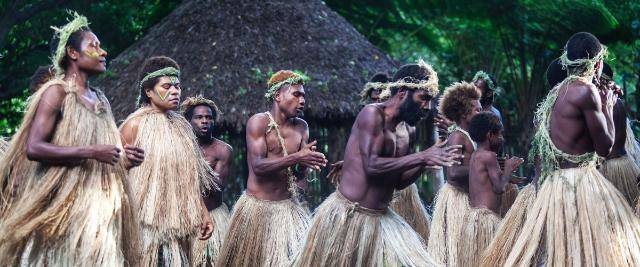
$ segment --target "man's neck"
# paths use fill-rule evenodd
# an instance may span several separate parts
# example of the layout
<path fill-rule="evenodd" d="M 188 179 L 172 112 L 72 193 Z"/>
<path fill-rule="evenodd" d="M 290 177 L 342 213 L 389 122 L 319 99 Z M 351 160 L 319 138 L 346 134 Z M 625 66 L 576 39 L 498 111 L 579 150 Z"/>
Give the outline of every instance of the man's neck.
<path fill-rule="evenodd" d="M 89 74 L 79 69 L 74 65 L 72 65 L 65 70 L 65 75 L 64 80 L 68 82 L 72 82 L 77 88 L 79 93 L 85 93 L 89 87 L 88 82 Z"/>
<path fill-rule="evenodd" d="M 283 125 L 291 118 L 289 118 L 282 112 L 280 110 L 275 102 L 272 108 L 269 112 L 273 118 L 275 122 L 279 125 Z"/>
<path fill-rule="evenodd" d="M 468 131 L 469 127 L 469 123 L 468 122 L 464 120 L 460 120 L 459 122 L 456 122 L 456 125 L 460 128 L 466 131 Z"/>
<path fill-rule="evenodd" d="M 216 138 L 211 135 L 210 136 L 198 137 L 198 142 L 201 147 L 205 147 L 210 145 L 214 143 L 216 139 Z"/>
<path fill-rule="evenodd" d="M 385 128 L 389 130 L 394 131 L 401 120 L 400 113 L 400 102 L 397 98 L 393 98 L 381 104 L 385 107 L 383 110 L 385 118 L 384 120 Z"/>

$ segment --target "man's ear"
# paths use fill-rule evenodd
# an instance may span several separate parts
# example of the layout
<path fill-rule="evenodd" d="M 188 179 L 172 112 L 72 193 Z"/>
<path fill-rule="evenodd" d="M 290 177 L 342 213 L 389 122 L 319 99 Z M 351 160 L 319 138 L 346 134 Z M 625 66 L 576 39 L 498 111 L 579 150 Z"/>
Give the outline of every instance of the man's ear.
<path fill-rule="evenodd" d="M 64 49 L 66 49 L 66 53 L 69 58 L 74 61 L 78 59 L 80 55 L 79 51 L 78 51 L 72 47 L 68 46 Z"/>
<path fill-rule="evenodd" d="M 282 89 L 283 88 L 279 89 L 274 93 L 274 99 L 276 102 L 280 102 L 282 100 L 282 96 L 281 91 L 282 93 Z"/>

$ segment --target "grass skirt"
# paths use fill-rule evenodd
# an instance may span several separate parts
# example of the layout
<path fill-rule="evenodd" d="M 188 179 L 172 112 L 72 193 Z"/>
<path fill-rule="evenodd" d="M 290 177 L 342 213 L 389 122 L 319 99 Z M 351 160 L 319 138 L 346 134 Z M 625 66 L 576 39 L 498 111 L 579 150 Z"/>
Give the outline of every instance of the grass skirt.
<path fill-rule="evenodd" d="M 420 198 L 416 184 L 415 183 L 410 186 L 394 193 L 394 197 L 390 204 L 390 208 L 399 215 L 418 233 L 425 243 L 428 241 L 429 235 L 429 229 L 431 221 L 429 216 Z"/>
<path fill-rule="evenodd" d="M 245 192 L 235 204 L 222 250 L 218 258 L 216 266 L 284 266 L 290 264 L 291 260 L 300 247 L 309 224 L 310 214 L 307 209 L 289 199 L 278 201 L 261 200 L 249 195 Z"/>
<path fill-rule="evenodd" d="M 468 194 L 446 183 L 440 190 L 436 197 L 432 223 L 431 231 L 428 243 L 428 251 L 431 256 L 436 262 L 450 266 L 458 266 L 457 256 L 457 252 L 461 238 L 462 233 L 464 216 L 469 212 L 470 208 Z"/>
<path fill-rule="evenodd" d="M 632 159 L 627 155 L 625 155 L 620 157 L 607 160 L 601 165 L 599 169 L 603 176 L 611 182 L 625 197 L 630 205 L 635 205 L 637 199 L 640 194 L 640 190 L 637 183 L 637 179 L 640 174 L 640 169 Z"/>
<path fill-rule="evenodd" d="M 517 237 L 522 230 L 527 212 L 533 204 L 536 196 L 535 185 L 529 184 L 523 188 L 507 213 L 502 220 L 500 225 L 493 239 L 483 255 L 482 266 L 490 267 L 495 266 L 503 266 L 510 251 L 514 244 Z"/>
<path fill-rule="evenodd" d="M 514 184 L 508 183 L 510 184 L 507 184 L 505 192 L 502 194 L 501 199 L 501 203 L 499 213 L 500 216 L 503 217 L 505 216 L 511 207 L 514 203 L 517 197 L 519 192 L 517 186 Z"/>
<path fill-rule="evenodd" d="M 607 180 L 602 176 L 594 165 L 583 167 L 558 170 L 546 177 L 539 190 L 534 203 L 528 211 L 523 227 L 505 262 L 505 266 L 528 266 L 541 263 L 550 266 L 640 266 L 640 222 L 622 194 Z"/>
<path fill-rule="evenodd" d="M 191 258 L 194 266 L 213 266 L 215 263 L 222 248 L 223 242 L 228 229 L 230 216 L 228 208 L 223 202 L 220 206 L 210 211 L 209 214 L 213 222 L 214 228 L 212 236 L 207 240 L 200 240 L 195 237 L 191 250 Z"/>
<path fill-rule="evenodd" d="M 459 266 L 477 266 L 481 259 L 483 253 L 487 248 L 492 240 L 501 222 L 501 218 L 499 215 L 488 209 L 482 208 L 471 208 L 469 212 L 465 217 L 463 227 L 462 240 L 463 240 L 458 248 L 458 260 Z"/>
<path fill-rule="evenodd" d="M 383 210 L 375 210 L 364 208 L 355 203 L 347 200 L 337 190 L 321 204 L 316 211 L 305 244 L 296 259 L 293 266 L 376 266 L 431 266 L 435 265 L 424 248 L 424 244 L 416 232 L 399 216 L 389 209 Z"/>

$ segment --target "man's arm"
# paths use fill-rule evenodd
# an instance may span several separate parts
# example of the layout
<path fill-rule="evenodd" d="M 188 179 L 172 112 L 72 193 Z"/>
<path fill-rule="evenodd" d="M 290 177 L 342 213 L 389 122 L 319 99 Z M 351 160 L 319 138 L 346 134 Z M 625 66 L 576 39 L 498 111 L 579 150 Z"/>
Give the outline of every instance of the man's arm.
<path fill-rule="evenodd" d="M 592 85 L 585 85 L 579 92 L 576 105 L 583 112 L 590 137 L 593 141 L 595 149 L 597 154 L 604 157 L 610 153 L 614 141 L 615 133 L 615 128 L 613 120 L 613 105 L 607 104 L 612 96 L 614 98 L 612 90 L 598 90 Z M 603 97 L 605 101 L 601 101 Z"/>
<path fill-rule="evenodd" d="M 254 173 L 259 176 L 264 176 L 275 172 L 280 171 L 299 163 L 319 169 L 324 163 L 324 156 L 320 153 L 311 151 L 311 146 L 315 146 L 315 142 L 306 145 L 298 152 L 279 158 L 267 158 L 267 146 L 265 134 L 268 123 L 268 119 L 264 115 L 258 114 L 249 119 L 247 126 L 246 136 L 248 161 L 250 162 Z"/>
<path fill-rule="evenodd" d="M 218 184 L 221 190 L 224 190 L 227 184 L 229 172 L 229 168 L 231 163 L 233 152 L 232 147 L 225 143 L 221 141 L 221 145 L 217 146 L 218 161 L 214 167 L 214 171 L 219 174 L 219 179 Z"/>
<path fill-rule="evenodd" d="M 465 181 L 468 179 L 469 171 L 469 166 L 459 165 L 454 165 L 446 168 L 447 179 L 455 181 Z M 460 145 L 462 148 L 461 154 L 465 154 L 467 147 L 467 138 L 462 136 L 457 130 L 449 136 L 447 143 L 449 145 Z"/>
<path fill-rule="evenodd" d="M 382 116 L 376 108 L 372 106 L 366 106 L 361 112 L 356 120 L 358 131 L 359 148 L 363 163 L 364 170 L 367 176 L 372 177 L 383 177 L 389 174 L 398 174 L 418 166 L 433 165 L 446 165 L 456 163 L 457 155 L 453 153 L 458 147 L 433 147 L 423 151 L 405 156 L 396 158 L 381 157 L 384 145 L 383 122 Z"/>
<path fill-rule="evenodd" d="M 49 143 L 52 137 L 57 123 L 61 116 L 62 106 L 66 93 L 60 85 L 52 85 L 44 92 L 40 99 L 28 138 L 26 151 L 27 157 L 31 160 L 55 164 L 76 164 L 85 159 L 95 159 L 112 165 L 118 163 L 120 149 L 112 145 L 78 146 L 59 146 Z"/>
<path fill-rule="evenodd" d="M 524 162 L 524 160 L 520 158 L 514 157 L 505 160 L 504 167 L 504 173 L 500 167 L 497 159 L 497 155 L 493 152 L 489 152 L 482 156 L 481 160 L 483 165 L 486 166 L 492 186 L 493 192 L 497 194 L 501 194 L 505 192 L 506 186 L 509 182 L 511 178 L 511 174 L 516 170 L 518 166 Z"/>

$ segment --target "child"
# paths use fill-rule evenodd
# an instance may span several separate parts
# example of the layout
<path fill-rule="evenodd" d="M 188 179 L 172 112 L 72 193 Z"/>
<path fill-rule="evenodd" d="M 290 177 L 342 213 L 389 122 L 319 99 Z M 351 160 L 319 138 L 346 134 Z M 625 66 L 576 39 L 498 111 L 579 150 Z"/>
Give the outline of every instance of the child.
<path fill-rule="evenodd" d="M 459 248 L 458 255 L 462 266 L 478 265 L 482 254 L 492 239 L 498 227 L 501 220 L 499 213 L 501 198 L 510 179 L 512 172 L 516 170 L 519 165 L 523 163 L 523 159 L 515 157 L 508 158 L 504 164 L 504 171 L 499 168 L 497 153 L 503 141 L 502 133 L 503 129 L 499 117 L 490 112 L 481 112 L 471 119 L 469 130 L 472 140 L 477 143 L 477 148 L 471 155 L 469 167 L 469 197 L 471 209 L 464 221 L 463 240 L 467 240 Z"/>

